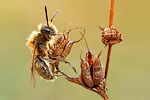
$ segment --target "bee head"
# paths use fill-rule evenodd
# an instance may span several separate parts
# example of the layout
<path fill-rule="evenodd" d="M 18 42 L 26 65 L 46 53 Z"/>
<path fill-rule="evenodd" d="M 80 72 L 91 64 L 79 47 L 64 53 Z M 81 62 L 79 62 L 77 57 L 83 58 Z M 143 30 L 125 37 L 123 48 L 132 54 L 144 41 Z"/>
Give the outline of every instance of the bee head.
<path fill-rule="evenodd" d="M 58 35 L 56 33 L 58 32 L 56 28 L 52 23 L 53 20 L 56 15 L 59 11 L 60 10 L 56 11 L 56 12 L 52 18 L 51 21 L 50 26 L 48 20 L 47 9 L 45 5 L 45 11 L 46 17 L 47 25 L 41 25 L 39 29 L 40 29 L 41 33 L 44 33 L 48 35 Z"/>
<path fill-rule="evenodd" d="M 56 30 L 52 27 L 47 27 L 46 25 L 42 25 L 41 30 L 40 28 L 41 33 L 44 33 L 48 35 L 56 35 Z"/>

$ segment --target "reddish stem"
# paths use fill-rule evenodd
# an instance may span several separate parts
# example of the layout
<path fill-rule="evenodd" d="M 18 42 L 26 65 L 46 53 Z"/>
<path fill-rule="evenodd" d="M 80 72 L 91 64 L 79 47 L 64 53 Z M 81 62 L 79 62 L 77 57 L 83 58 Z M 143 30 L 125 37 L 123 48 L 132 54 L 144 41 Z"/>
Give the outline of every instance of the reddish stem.
<path fill-rule="evenodd" d="M 104 77 L 106 81 L 107 78 L 108 70 L 110 58 L 111 51 L 112 45 L 109 45 L 108 50 L 107 59 L 105 71 L 105 77 Z"/>
<path fill-rule="evenodd" d="M 113 20 L 114 10 L 114 6 L 115 0 L 111 0 L 110 13 L 109 26 L 109 28 L 112 28 L 113 26 Z"/>
<path fill-rule="evenodd" d="M 110 13 L 109 26 L 109 28 L 112 28 L 113 26 L 113 20 L 114 10 L 114 6 L 115 0 L 111 0 Z M 105 81 L 107 78 L 108 70 L 110 58 L 111 51 L 112 45 L 109 45 L 108 50 L 107 59 L 105 71 Z"/>

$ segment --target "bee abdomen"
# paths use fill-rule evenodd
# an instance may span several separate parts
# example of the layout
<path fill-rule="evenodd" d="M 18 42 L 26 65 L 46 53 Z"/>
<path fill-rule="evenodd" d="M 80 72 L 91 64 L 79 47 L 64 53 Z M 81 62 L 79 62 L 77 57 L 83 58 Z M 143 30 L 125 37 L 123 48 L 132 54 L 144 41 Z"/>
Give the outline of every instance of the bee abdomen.
<path fill-rule="evenodd" d="M 40 76 L 44 79 L 49 80 L 54 80 L 56 78 L 51 70 L 52 69 L 49 69 L 48 65 L 43 61 L 45 60 L 43 60 L 39 58 L 38 58 L 35 64 L 35 69 L 38 75 Z"/>

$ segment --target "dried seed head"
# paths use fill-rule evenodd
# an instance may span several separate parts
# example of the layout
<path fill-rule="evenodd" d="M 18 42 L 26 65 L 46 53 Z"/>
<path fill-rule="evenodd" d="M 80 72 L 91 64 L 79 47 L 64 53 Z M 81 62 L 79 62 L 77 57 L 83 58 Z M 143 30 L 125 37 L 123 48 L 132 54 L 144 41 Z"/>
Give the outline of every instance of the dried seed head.
<path fill-rule="evenodd" d="M 99 28 L 103 31 L 102 34 L 102 42 L 106 45 L 113 45 L 122 41 L 123 37 L 121 33 L 120 35 L 120 32 L 118 30 L 111 28 L 103 28 L 99 26 Z"/>

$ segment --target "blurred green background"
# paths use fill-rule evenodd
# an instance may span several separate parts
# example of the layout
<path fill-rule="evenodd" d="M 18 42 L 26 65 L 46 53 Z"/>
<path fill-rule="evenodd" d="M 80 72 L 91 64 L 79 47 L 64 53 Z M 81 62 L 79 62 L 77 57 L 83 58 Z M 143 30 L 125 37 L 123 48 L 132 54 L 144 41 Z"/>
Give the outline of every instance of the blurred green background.
<path fill-rule="evenodd" d="M 72 20 L 72 24 L 70 28 L 81 26 L 85 28 L 86 32 L 85 36 L 87 40 L 90 49 L 93 53 L 96 56 L 104 46 L 101 42 L 101 32 L 98 27 L 99 24 L 103 27 L 108 27 L 109 22 L 109 18 L 110 0 L 12 0 L 14 1 L 6 0 L 1 0 L 0 3 L 0 100 L 92 100 L 103 100 L 100 96 L 78 85 L 66 81 L 64 77 L 60 77 L 53 82 L 46 81 L 37 76 L 36 81 L 37 83 L 36 88 L 32 88 L 32 83 L 30 83 L 30 60 L 31 52 L 26 45 L 27 39 L 33 30 L 38 30 L 37 25 L 41 23 L 46 23 L 45 19 L 44 6 L 46 5 L 48 9 L 49 20 L 57 10 L 61 10 L 60 11 L 53 22 L 61 33 L 69 24 Z M 150 52 L 150 48 L 149 41 L 150 35 L 149 31 L 150 27 L 149 22 L 150 24 L 150 0 L 115 0 L 114 28 L 118 29 L 123 35 L 123 42 L 120 43 L 112 47 L 112 50 L 107 84 L 108 90 L 107 94 L 111 100 L 150 100 Z M 82 58 L 86 58 L 85 57 L 86 50 L 87 51 L 84 40 L 79 43 L 74 45 L 69 56 L 68 55 L 67 59 L 77 70 L 80 74 L 80 61 L 79 56 L 81 51 L 79 45 L 82 45 L 83 51 Z M 75 74 L 69 65 L 61 63 L 60 68 L 70 75 L 77 78 L 79 74 Z M 107 48 L 105 48 L 102 53 L 100 57 L 102 64 L 105 66 L 107 54 Z M 78 40 L 81 36 L 79 32 L 75 33 L 75 31 L 70 34 L 71 40 Z"/>

